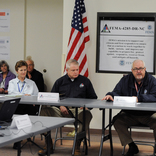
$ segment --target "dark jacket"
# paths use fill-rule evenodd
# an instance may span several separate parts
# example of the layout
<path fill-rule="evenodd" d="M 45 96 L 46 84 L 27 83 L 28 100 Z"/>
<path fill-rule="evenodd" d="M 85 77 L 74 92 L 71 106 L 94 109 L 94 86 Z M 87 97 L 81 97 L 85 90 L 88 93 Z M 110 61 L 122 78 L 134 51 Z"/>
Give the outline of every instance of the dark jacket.
<path fill-rule="evenodd" d="M 30 73 L 31 75 L 31 80 L 33 80 L 38 88 L 39 92 L 44 92 L 44 83 L 43 74 L 36 70 L 36 69 L 32 69 L 34 70 Z M 25 77 L 29 78 L 28 75 Z"/>
<path fill-rule="evenodd" d="M 135 86 L 135 79 L 132 73 L 122 78 L 121 79 L 112 92 L 108 92 L 107 95 L 116 96 L 136 96 L 138 97 L 138 102 L 156 102 L 156 79 L 151 75 L 146 72 L 145 75 L 144 80 L 143 78 L 142 84 L 140 88 L 139 95 L 137 96 L 137 92 Z M 125 112 L 131 113 L 135 115 L 139 115 L 152 114 L 152 112 L 140 111 L 128 111 L 128 110 Z"/>

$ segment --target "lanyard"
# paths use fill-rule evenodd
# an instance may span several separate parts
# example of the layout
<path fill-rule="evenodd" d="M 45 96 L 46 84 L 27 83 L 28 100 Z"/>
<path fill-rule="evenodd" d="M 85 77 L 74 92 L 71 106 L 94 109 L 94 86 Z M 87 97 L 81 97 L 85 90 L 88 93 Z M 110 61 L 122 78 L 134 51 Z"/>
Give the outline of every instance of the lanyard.
<path fill-rule="evenodd" d="M 5 79 L 3 79 L 0 83 L 0 88 L 6 89 L 5 88 Z"/>
<path fill-rule="evenodd" d="M 5 79 L 3 79 L 2 82 L 3 87 L 5 88 Z"/>
<path fill-rule="evenodd" d="M 5 86 L 5 79 L 2 80 L 4 81 L 2 81 L 4 86 Z"/>
<path fill-rule="evenodd" d="M 24 87 L 25 83 L 24 81 L 24 85 L 23 83 L 22 87 L 20 91 L 19 82 L 18 85 L 18 89 L 20 93 L 21 93 Z"/>
<path fill-rule="evenodd" d="M 139 90 L 135 81 L 135 86 L 137 93 L 137 97 L 138 97 L 140 90 L 140 89 L 142 85 L 142 83 L 139 88 Z"/>

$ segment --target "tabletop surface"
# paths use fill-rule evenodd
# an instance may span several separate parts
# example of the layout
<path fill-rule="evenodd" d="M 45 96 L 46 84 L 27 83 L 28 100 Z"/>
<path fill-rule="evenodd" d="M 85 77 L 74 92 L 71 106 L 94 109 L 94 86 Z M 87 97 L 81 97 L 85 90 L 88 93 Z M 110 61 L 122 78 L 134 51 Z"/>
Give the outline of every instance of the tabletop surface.
<path fill-rule="evenodd" d="M 23 140 L 24 139 L 26 139 L 42 133 L 44 133 L 53 129 L 63 126 L 67 124 L 70 124 L 74 122 L 74 119 L 72 118 L 68 118 L 52 117 L 34 116 L 29 116 L 32 123 L 32 126 L 18 130 L 17 128 L 11 129 L 9 127 L 4 130 L 0 130 L 0 133 L 2 133 L 5 135 L 2 137 L 0 137 L 0 147 L 4 146 L 8 144 Z"/>
<path fill-rule="evenodd" d="M 98 100 L 95 101 L 94 99 L 92 102 L 85 105 L 86 107 L 91 108 L 99 108 L 114 109 L 120 109 L 133 110 L 137 110 L 152 111 L 156 111 L 156 102 L 145 102 L 147 103 L 142 102 L 134 104 L 113 104 L 113 102 L 112 101 Z"/>
<path fill-rule="evenodd" d="M 39 101 L 37 100 L 37 96 L 22 96 L 20 101 L 21 105 L 22 103 L 27 104 L 31 104 L 46 105 L 64 106 L 80 107 L 97 108 L 115 109 L 119 109 L 136 110 L 141 110 L 152 111 L 156 111 L 156 102 L 149 102 L 143 103 L 143 102 L 135 104 L 119 104 L 114 105 L 113 102 L 109 102 L 104 100 L 103 101 L 99 99 L 92 99 L 74 98 L 68 98 L 58 101 L 60 102 L 44 101 Z M 12 97 L 6 97 L 2 94 L 0 94 L 0 102 L 2 102 L 8 99 L 15 99 Z"/>
<path fill-rule="evenodd" d="M 4 102 L 6 100 L 17 98 L 21 98 L 20 103 L 21 104 L 29 104 L 44 105 L 48 105 L 63 106 L 68 106 L 83 107 L 90 101 L 91 103 L 92 99 L 88 99 L 74 98 L 69 98 L 63 99 L 58 102 L 48 101 L 41 101 L 37 99 L 37 96 L 27 96 L 15 97 L 5 96 L 4 94 L 0 94 L 0 102 Z"/>

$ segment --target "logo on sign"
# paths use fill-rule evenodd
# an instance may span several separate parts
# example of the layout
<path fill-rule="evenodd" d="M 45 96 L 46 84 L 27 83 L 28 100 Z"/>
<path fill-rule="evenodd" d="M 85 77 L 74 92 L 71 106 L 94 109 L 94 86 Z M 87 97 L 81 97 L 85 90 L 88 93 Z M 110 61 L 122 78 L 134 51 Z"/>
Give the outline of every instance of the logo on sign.
<path fill-rule="evenodd" d="M 144 32 L 147 34 L 154 34 L 154 30 L 153 32 L 152 27 L 153 26 L 149 25 L 147 27 L 148 30 Z"/>
<path fill-rule="evenodd" d="M 101 32 L 110 33 L 110 31 L 106 23 L 105 25 Z"/>
<path fill-rule="evenodd" d="M 125 61 L 124 60 L 120 60 L 119 63 L 121 66 L 125 65 Z"/>
<path fill-rule="evenodd" d="M 150 25 L 148 25 L 147 29 L 150 30 L 152 29 L 152 26 Z"/>

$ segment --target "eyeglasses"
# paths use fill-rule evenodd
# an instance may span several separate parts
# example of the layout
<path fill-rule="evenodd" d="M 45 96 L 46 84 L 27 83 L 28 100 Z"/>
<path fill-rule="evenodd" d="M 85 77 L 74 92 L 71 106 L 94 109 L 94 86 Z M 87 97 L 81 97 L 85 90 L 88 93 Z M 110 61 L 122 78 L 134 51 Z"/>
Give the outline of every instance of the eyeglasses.
<path fill-rule="evenodd" d="M 137 71 L 142 71 L 146 68 L 144 67 L 142 68 L 135 68 L 132 70 L 136 72 Z"/>

